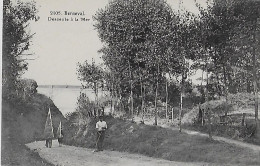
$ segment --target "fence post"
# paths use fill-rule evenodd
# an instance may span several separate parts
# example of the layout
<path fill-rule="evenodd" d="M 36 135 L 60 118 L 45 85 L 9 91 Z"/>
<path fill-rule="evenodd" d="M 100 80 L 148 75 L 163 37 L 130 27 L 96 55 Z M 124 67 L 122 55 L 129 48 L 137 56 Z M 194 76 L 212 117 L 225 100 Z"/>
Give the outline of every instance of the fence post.
<path fill-rule="evenodd" d="M 174 119 L 173 114 L 174 116 L 173 108 L 172 106 L 172 117 L 171 121 L 173 122 L 173 117 Z"/>
<path fill-rule="evenodd" d="M 244 126 L 246 113 L 243 113 L 242 116 L 242 123 L 241 121 L 242 124 L 240 125 Z"/>

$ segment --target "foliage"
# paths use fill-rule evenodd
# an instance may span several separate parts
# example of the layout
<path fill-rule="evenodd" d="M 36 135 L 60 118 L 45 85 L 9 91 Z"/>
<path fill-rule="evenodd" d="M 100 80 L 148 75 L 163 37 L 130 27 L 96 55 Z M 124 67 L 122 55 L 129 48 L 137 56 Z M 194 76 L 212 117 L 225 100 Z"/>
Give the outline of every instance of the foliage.
<path fill-rule="evenodd" d="M 78 68 L 77 73 L 78 71 L 78 76 L 79 80 L 84 82 L 83 88 L 92 88 L 95 92 L 95 94 L 99 85 L 97 84 L 102 84 L 103 80 L 103 72 L 101 67 L 95 64 L 95 63 L 93 60 L 91 64 L 86 61 L 82 64 L 78 63 Z"/>
<path fill-rule="evenodd" d="M 104 85 L 110 93 L 112 98 L 117 99 L 116 104 L 120 105 L 121 111 L 133 112 L 133 107 L 137 110 L 143 109 L 149 104 L 153 103 L 155 108 L 155 113 L 158 102 L 163 101 L 168 103 L 164 105 L 179 106 L 181 90 L 185 95 L 184 106 L 186 101 L 192 101 L 196 104 L 200 98 L 200 103 L 211 100 L 218 99 L 225 95 L 227 103 L 220 106 L 228 113 L 228 105 L 229 95 L 239 92 L 252 92 L 253 88 L 256 94 L 257 87 L 252 84 L 258 84 L 259 70 L 259 30 L 259 2 L 252 0 L 233 0 L 229 1 L 219 0 L 215 0 L 205 8 L 197 5 L 200 12 L 198 17 L 186 11 L 175 13 L 165 1 L 161 0 L 129 0 L 125 1 L 113 0 L 103 9 L 98 10 L 94 16 L 95 26 L 100 39 L 103 43 L 103 47 L 99 51 L 102 55 L 106 70 L 101 77 L 95 80 L 102 80 Z M 191 73 L 193 69 L 200 69 L 208 75 L 203 79 L 201 85 L 197 87 L 200 94 L 193 94 L 193 84 L 187 79 L 187 75 Z M 81 66 L 81 76 L 89 76 L 89 69 L 92 65 L 85 63 L 86 68 Z M 79 79 L 86 82 L 90 82 L 88 77 L 82 77 Z M 207 84 L 202 83 L 206 80 Z M 176 77 L 176 81 L 172 80 Z"/>
<path fill-rule="evenodd" d="M 259 51 L 257 45 L 259 38 L 259 26 L 255 22 L 260 15 L 259 12 L 259 2 L 250 0 L 242 1 L 241 0 L 231 1 L 215 0 L 212 6 L 209 6 L 208 9 L 204 9 L 200 8 L 201 13 L 200 20 L 197 24 L 200 29 L 207 29 L 202 31 L 196 31 L 201 36 L 198 40 L 201 46 L 205 48 L 204 55 L 207 55 L 208 70 L 211 74 L 210 77 L 210 81 L 214 87 L 215 91 L 221 95 L 230 92 L 230 93 L 243 92 L 251 92 L 253 89 L 253 59 L 252 59 L 254 47 L 257 54 L 259 55 Z M 195 62 L 195 66 L 203 66 L 202 62 L 199 61 Z M 260 66 L 258 61 L 256 57 L 256 66 Z M 252 38 L 252 34 L 256 34 L 255 39 Z M 205 66 L 201 69 L 205 70 Z M 200 63 L 200 65 L 196 64 Z"/>
<path fill-rule="evenodd" d="M 186 12 L 187 17 L 178 15 L 174 13 L 168 4 L 162 0 L 150 0 L 140 1 L 136 0 L 124 1 L 115 0 L 110 2 L 105 9 L 101 9 L 95 14 L 94 19 L 96 22 L 95 27 L 97 30 L 100 38 L 104 45 L 100 51 L 103 55 L 102 57 L 109 73 L 107 74 L 106 81 L 112 95 L 120 97 L 120 101 L 125 106 L 131 103 L 139 103 L 134 105 L 135 108 L 146 103 L 155 101 L 155 106 L 158 100 L 164 98 L 165 94 L 164 88 L 167 81 L 166 75 L 178 75 L 186 72 L 187 65 L 183 62 L 183 55 L 191 56 L 191 42 L 187 39 L 190 33 L 187 22 L 191 20 L 192 16 L 190 13 Z M 151 98 L 150 96 L 156 96 Z M 128 104 L 126 101 L 130 101 Z"/>
<path fill-rule="evenodd" d="M 2 65 L 3 63 L 2 69 L 3 77 L 2 81 L 3 89 L 3 97 L 9 100 L 13 98 L 17 97 L 15 92 L 17 89 L 18 78 L 20 77 L 23 71 L 27 69 L 26 55 L 29 55 L 23 53 L 28 50 L 30 45 L 30 41 L 33 35 L 27 31 L 30 21 L 33 20 L 37 21 L 38 19 L 36 15 L 37 11 L 35 7 L 35 3 L 31 2 L 27 2 L 25 3 L 18 1 L 16 5 L 9 0 L 4 0 L 3 7 L 3 48 Z"/>
<path fill-rule="evenodd" d="M 81 92 L 79 98 L 78 96 L 77 105 L 76 112 L 78 112 L 81 118 L 81 119 L 85 119 L 89 117 L 96 116 L 95 114 L 96 112 L 94 111 L 95 107 L 95 104 L 89 100 L 89 99 L 86 95 L 86 94 Z"/>
<path fill-rule="evenodd" d="M 20 95 L 23 95 L 23 100 L 28 99 L 33 96 L 33 95 L 37 93 L 37 89 L 38 85 L 36 81 L 32 79 L 19 79 L 17 84 L 17 88 L 18 92 L 23 93 Z"/>
<path fill-rule="evenodd" d="M 105 78 L 107 78 L 103 69 L 98 64 L 97 66 L 93 60 L 91 65 L 86 60 L 85 63 L 81 64 L 79 62 L 77 73 L 78 71 L 78 76 L 79 80 L 83 81 L 82 85 L 83 89 L 91 87 L 93 90 L 95 94 L 95 105 L 89 105 L 90 101 L 89 100 L 84 93 L 81 93 L 79 98 L 78 99 L 78 106 L 77 110 L 80 111 L 84 111 L 79 114 L 84 116 L 83 117 L 85 116 L 83 112 L 85 112 L 86 110 L 83 109 L 88 109 L 86 114 L 90 117 L 91 116 L 96 116 L 100 115 L 100 111 L 99 106 L 100 106 L 98 96 L 98 91 L 100 87 L 103 89 L 105 81 Z M 93 109 L 93 113 L 91 113 L 91 110 L 88 110 L 91 109 Z M 86 108 L 84 107 L 89 107 L 89 106 L 94 108 Z"/>
<path fill-rule="evenodd" d="M 254 102 L 254 95 L 250 93 L 238 93 L 234 94 L 230 94 L 229 97 L 230 102 L 236 107 L 239 108 L 244 109 L 253 108 L 255 103 Z M 259 102 L 260 104 L 260 101 L 258 101 Z"/>

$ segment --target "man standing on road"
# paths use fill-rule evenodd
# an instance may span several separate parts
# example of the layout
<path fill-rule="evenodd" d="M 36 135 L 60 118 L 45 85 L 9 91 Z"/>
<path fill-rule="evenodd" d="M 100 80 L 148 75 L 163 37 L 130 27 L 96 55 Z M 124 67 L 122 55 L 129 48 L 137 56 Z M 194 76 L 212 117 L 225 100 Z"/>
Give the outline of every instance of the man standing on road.
<path fill-rule="evenodd" d="M 107 124 L 104 120 L 103 122 L 103 116 L 99 116 L 99 120 L 96 124 L 97 135 L 96 148 L 95 152 L 102 151 L 103 149 L 103 142 L 105 135 L 105 131 L 107 128 Z"/>

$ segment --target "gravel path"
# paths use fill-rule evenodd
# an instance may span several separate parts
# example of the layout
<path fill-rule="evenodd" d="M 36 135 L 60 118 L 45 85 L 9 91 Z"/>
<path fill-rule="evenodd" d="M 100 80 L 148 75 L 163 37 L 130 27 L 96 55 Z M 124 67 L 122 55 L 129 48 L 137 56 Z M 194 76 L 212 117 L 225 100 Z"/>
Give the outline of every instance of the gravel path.
<path fill-rule="evenodd" d="M 222 137 L 216 136 L 212 136 L 213 139 L 218 141 L 222 141 L 230 144 L 235 144 L 233 145 L 239 146 L 245 148 L 247 148 L 260 153 L 260 146 L 252 144 L 239 141 L 235 140 Z M 208 137 L 208 134 L 201 133 L 196 131 L 194 131 L 183 129 L 182 131 L 188 134 L 193 135 L 197 135 L 201 136 Z"/>
<path fill-rule="evenodd" d="M 247 148 L 254 151 L 259 153 L 260 155 L 260 146 L 244 142 L 235 140 L 234 139 L 230 139 L 218 136 L 212 136 L 213 139 L 219 141 L 225 142 L 229 144 L 232 144 L 240 147 Z M 186 133 L 190 135 L 198 135 L 204 137 L 208 137 L 208 134 L 203 133 L 196 131 L 189 130 L 185 129 L 182 129 L 182 132 Z M 168 128 L 174 130 L 179 130 L 179 128 L 175 127 L 174 127 L 167 125 L 165 121 L 162 121 L 161 124 L 159 119 L 158 122 L 158 126 L 160 126 L 164 128 Z M 148 125 L 153 125 L 153 120 L 147 120 L 146 118 L 145 124 Z M 137 117 L 135 117 L 136 122 L 140 122 L 141 120 L 141 118 Z"/>
<path fill-rule="evenodd" d="M 33 142 L 25 145 L 32 150 L 38 152 L 40 156 L 48 161 L 53 164 L 59 166 L 81 166 L 85 165 L 90 166 L 217 166 L 217 164 L 206 163 L 202 163 L 180 162 L 171 161 L 160 159 L 143 156 L 144 155 L 126 153 L 126 152 L 109 151 L 105 150 L 101 152 L 93 152 L 93 149 L 82 148 L 80 147 L 68 146 L 64 145 L 61 147 L 58 146 L 57 140 L 53 140 L 53 148 L 45 148 L 45 141 Z"/>

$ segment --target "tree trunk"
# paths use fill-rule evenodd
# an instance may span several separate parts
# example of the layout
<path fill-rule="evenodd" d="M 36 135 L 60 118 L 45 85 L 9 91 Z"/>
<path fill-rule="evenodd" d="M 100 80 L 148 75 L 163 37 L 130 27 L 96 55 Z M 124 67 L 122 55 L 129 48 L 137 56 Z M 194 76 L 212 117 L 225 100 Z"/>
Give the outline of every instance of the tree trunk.
<path fill-rule="evenodd" d="M 173 124 L 174 111 L 173 106 L 172 108 L 172 112 L 171 113 L 172 119 L 171 120 Z"/>
<path fill-rule="evenodd" d="M 209 139 L 212 139 L 212 135 L 211 130 L 212 130 L 211 119 L 211 109 L 209 107 L 209 101 L 208 86 L 208 74 L 207 63 L 206 66 L 206 83 L 207 81 L 206 86 L 206 101 L 207 109 L 206 107 L 207 111 L 206 109 L 208 117 L 208 121 L 209 131 L 208 129 L 209 133 Z"/>
<path fill-rule="evenodd" d="M 97 105 L 98 117 L 100 115 L 99 108 L 98 94 L 98 83 L 96 83 L 96 99 Z"/>
<path fill-rule="evenodd" d="M 255 135 L 258 137 L 260 137 L 260 134 L 258 130 L 259 125 L 258 118 L 258 91 L 257 84 L 258 86 L 257 81 L 257 68 L 256 61 L 257 63 L 256 50 L 256 42 L 257 44 L 256 37 L 257 20 L 257 19 L 255 20 L 253 26 L 254 24 L 253 40 L 254 41 L 253 46 L 253 80 L 254 90 L 255 106 L 255 119 L 256 127 L 256 131 Z"/>
<path fill-rule="evenodd" d="M 201 103 L 199 103 L 199 111 L 198 116 L 197 123 L 202 126 L 202 122 L 203 120 L 202 116 L 203 116 L 201 107 Z"/>
<path fill-rule="evenodd" d="M 166 106 L 165 117 L 167 121 L 168 115 L 168 88 L 167 77 L 166 80 L 166 88 L 165 86 L 166 90 Z"/>
<path fill-rule="evenodd" d="M 184 86 L 184 82 L 186 78 L 186 71 L 183 71 L 182 74 L 181 84 L 180 87 L 181 85 L 180 92 L 180 104 L 179 119 L 179 132 L 181 132 L 182 128 L 181 128 L 182 126 L 181 125 L 182 121 L 181 123 L 182 119 L 183 104 L 183 100 Z M 183 62 L 185 68 L 185 59 L 183 59 Z"/>
<path fill-rule="evenodd" d="M 95 117 L 98 116 L 97 113 L 97 104 L 98 106 L 97 101 L 97 85 L 96 84 L 98 83 L 94 82 L 94 90 L 95 96 L 95 100 L 94 113 Z"/>
<path fill-rule="evenodd" d="M 225 93 L 224 91 L 225 95 L 225 119 L 226 121 L 228 110 L 228 97 L 227 82 L 227 78 L 225 65 L 223 62 L 223 67 L 224 81 L 224 89 Z"/>
<path fill-rule="evenodd" d="M 181 122 L 182 118 L 181 113 L 182 115 L 182 111 L 183 107 L 182 109 L 183 105 L 183 99 L 182 101 L 183 95 L 182 90 L 183 88 L 181 83 L 181 87 L 180 98 L 180 105 L 179 118 L 179 131 L 180 133 L 182 129 L 181 126 Z"/>
<path fill-rule="evenodd" d="M 129 67 L 130 81 L 130 92 L 131 90 L 130 95 L 131 109 L 130 107 L 131 111 L 131 115 L 132 117 L 131 118 L 133 123 L 134 119 L 134 115 L 133 106 L 133 85 L 132 81 L 133 83 L 132 78 L 132 74 L 131 70 L 130 61 L 128 61 L 129 63 Z"/>
<path fill-rule="evenodd" d="M 217 73 L 215 74 L 217 81 L 216 90 L 217 88 L 218 99 L 220 99 L 221 94 L 221 90 L 220 83 L 219 74 Z M 217 68 L 216 65 L 215 68 Z"/>
<path fill-rule="evenodd" d="M 143 86 L 144 88 L 142 96 L 142 102 L 143 106 L 142 113 L 142 121 L 144 124 L 144 116 L 146 107 L 145 109 L 146 105 L 145 107 L 145 85 Z"/>
<path fill-rule="evenodd" d="M 133 89 L 132 91 L 133 87 L 132 80 L 131 81 L 131 97 L 130 95 L 131 103 L 131 111 L 132 119 L 132 123 L 134 120 L 134 116 L 133 103 Z"/>
<path fill-rule="evenodd" d="M 205 97 L 204 89 L 202 87 L 203 82 L 204 78 L 204 68 L 203 68 L 202 72 L 202 76 L 201 79 L 202 77 L 201 82 L 201 87 L 200 85 L 201 91 L 201 98 L 200 103 L 204 102 L 205 100 L 204 96 Z"/>
<path fill-rule="evenodd" d="M 121 91 L 119 87 L 117 92 L 116 87 L 116 86 L 115 84 L 113 90 L 114 88 L 114 94 L 113 94 L 117 100 L 116 99 L 116 104 L 114 101 L 114 112 L 117 110 L 119 112 L 122 110 L 121 105 Z M 118 106 L 116 108 L 118 109 L 115 109 L 115 104 Z"/>
<path fill-rule="evenodd" d="M 111 73 L 112 81 L 109 83 L 111 84 L 111 88 L 109 89 L 110 91 L 110 105 L 111 115 L 113 115 L 113 109 L 112 111 L 113 103 L 113 86 L 114 80 L 112 75 Z"/>
<path fill-rule="evenodd" d="M 159 79 L 159 64 L 158 62 L 157 75 L 156 89 L 155 100 L 155 121 L 154 125 L 157 125 L 157 118 L 158 114 L 157 105 L 157 99 L 158 93 Z"/>
<path fill-rule="evenodd" d="M 142 123 L 143 121 L 143 108 L 144 104 L 143 101 L 144 103 L 143 98 L 143 85 L 141 81 L 140 85 L 141 83 L 141 117 L 142 115 L 141 119 L 142 117 Z"/>
<path fill-rule="evenodd" d="M 144 106 L 143 93 L 143 81 L 142 83 L 143 78 L 142 80 L 143 76 L 142 78 L 143 72 L 142 74 L 141 70 L 139 65 L 139 73 L 140 71 L 139 77 L 141 89 L 140 88 L 141 96 L 141 123 L 143 123 L 144 119 L 143 114 L 144 110 Z"/>

